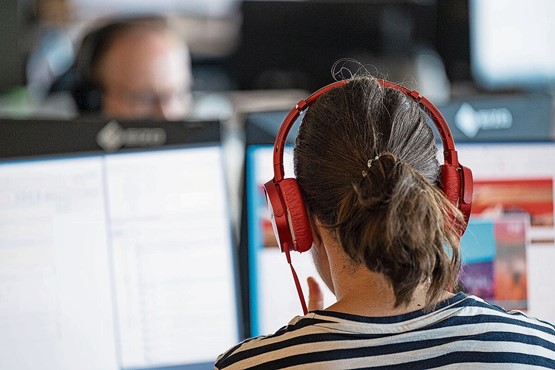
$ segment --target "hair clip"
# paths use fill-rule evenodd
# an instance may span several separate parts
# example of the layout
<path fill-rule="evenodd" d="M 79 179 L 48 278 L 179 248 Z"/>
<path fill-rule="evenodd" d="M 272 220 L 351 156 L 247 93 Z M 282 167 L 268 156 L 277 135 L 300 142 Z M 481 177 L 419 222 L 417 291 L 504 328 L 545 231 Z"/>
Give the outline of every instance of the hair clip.
<path fill-rule="evenodd" d="M 369 159 L 367 163 L 367 167 L 370 168 L 371 168 L 373 162 L 379 159 L 380 157 L 381 156 L 377 155 L 372 159 Z"/>
<path fill-rule="evenodd" d="M 380 155 L 376 155 L 373 159 L 369 159 L 367 162 L 367 167 L 370 168 L 372 167 L 372 163 L 380 158 Z M 368 172 L 364 170 L 362 172 L 362 176 L 365 177 L 367 176 Z"/>

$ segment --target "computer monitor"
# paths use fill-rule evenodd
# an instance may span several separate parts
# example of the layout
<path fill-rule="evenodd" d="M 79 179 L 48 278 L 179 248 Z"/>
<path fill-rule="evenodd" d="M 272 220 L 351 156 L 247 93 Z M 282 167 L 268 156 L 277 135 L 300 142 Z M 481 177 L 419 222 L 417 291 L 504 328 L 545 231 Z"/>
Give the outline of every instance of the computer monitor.
<path fill-rule="evenodd" d="M 475 81 L 482 86 L 494 90 L 519 88 L 524 89 L 539 89 L 552 88 L 555 84 L 555 25 L 552 20 L 552 15 L 555 11 L 555 2 L 548 0 L 519 0 L 508 3 L 502 0 L 470 0 L 469 4 L 470 54 L 471 70 Z"/>
<path fill-rule="evenodd" d="M 301 1 L 265 0 L 245 0 L 240 2 L 241 27 L 239 35 L 240 41 L 232 59 L 232 67 L 239 89 L 264 89 L 295 88 L 313 91 L 330 82 L 332 65 L 338 60 L 344 58 L 353 58 L 372 69 L 377 60 L 393 58 L 399 66 L 393 62 L 385 63 L 383 74 L 400 68 L 421 50 L 433 48 L 435 44 L 437 10 L 436 1 L 390 0 L 374 0 L 370 1 L 348 0 L 335 1 L 323 0 Z"/>
<path fill-rule="evenodd" d="M 240 248 L 245 256 L 241 259 L 249 261 L 243 276 L 249 277 L 244 283 L 248 288 L 246 306 L 249 311 L 249 334 L 253 336 L 273 332 L 285 325 L 295 316 L 303 313 L 289 266 L 286 261 L 285 255 L 281 253 L 274 236 L 264 195 L 263 184 L 273 177 L 272 158 L 274 140 L 280 125 L 287 112 L 282 111 L 247 113 L 244 123 L 246 148 L 243 184 L 243 210 L 241 219 Z M 291 254 L 292 263 L 299 277 L 306 299 L 308 298 L 308 288 L 306 280 L 309 275 L 318 278 L 325 292 L 325 303 L 329 305 L 336 299 L 320 279 L 313 264 L 310 252 L 302 253 L 295 252 Z M 292 129 L 288 139 L 288 145 L 285 151 L 285 169 L 287 177 L 293 177 L 292 158 L 292 150 L 298 123 Z"/>
<path fill-rule="evenodd" d="M 513 142 L 461 143 L 457 144 L 460 162 L 472 169 L 474 177 L 474 189 L 472 213 L 468 228 L 461 241 L 463 261 L 462 284 L 465 290 L 508 309 L 519 309 L 550 321 L 555 320 L 555 300 L 550 293 L 550 283 L 555 277 L 553 266 L 555 259 L 555 234 L 554 215 L 555 167 L 552 162 L 555 155 L 555 142 Z"/>
<path fill-rule="evenodd" d="M 231 231 L 219 122 L 122 122 L 97 119 L 76 121 L 0 120 L 0 305 L 0 368 L 7 369 L 212 369 L 216 357 L 242 338 L 235 247 Z"/>
<path fill-rule="evenodd" d="M 555 227 L 553 221 L 555 168 L 552 161 L 555 156 L 555 142 L 531 142 L 511 143 L 489 142 L 457 144 L 460 162 L 472 169 L 475 179 L 473 214 L 468 228 L 461 242 L 463 265 L 460 288 L 471 294 L 475 294 L 509 309 L 521 309 L 549 320 L 555 320 L 555 301 L 552 297 L 550 283 L 555 277 L 552 266 L 555 259 Z M 277 246 L 270 222 L 262 185 L 273 177 L 272 158 L 273 141 L 286 112 L 267 112 L 250 114 L 246 120 L 246 152 L 241 247 L 248 251 L 250 330 L 251 335 L 270 333 L 285 325 L 296 315 L 303 315 L 288 264 Z M 292 262 L 307 294 L 306 276 L 317 276 L 309 253 L 292 253 Z M 293 177 L 292 152 L 296 127 L 289 134 L 284 160 L 286 177 Z M 335 297 L 326 289 L 325 305 L 333 304 Z"/>

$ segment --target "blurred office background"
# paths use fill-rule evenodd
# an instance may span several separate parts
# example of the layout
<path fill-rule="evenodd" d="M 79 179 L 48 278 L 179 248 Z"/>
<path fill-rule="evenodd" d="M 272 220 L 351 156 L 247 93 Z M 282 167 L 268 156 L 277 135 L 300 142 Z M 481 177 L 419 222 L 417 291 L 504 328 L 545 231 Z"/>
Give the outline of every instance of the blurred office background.
<path fill-rule="evenodd" d="M 492 266 L 497 244 L 515 246 L 519 255 L 504 258 L 515 262 L 509 275 L 515 285 L 504 290 L 520 293 L 515 299 L 477 292 L 551 321 L 555 320 L 555 302 L 551 293 L 555 250 L 555 176 L 553 163 L 555 80 L 555 1 L 547 0 L 326 0 L 298 1 L 256 0 L 0 0 L 0 122 L 14 132 L 0 131 L 0 152 L 30 152 L 38 158 L 43 154 L 47 164 L 50 154 L 40 153 L 43 137 L 54 138 L 47 143 L 63 149 L 66 155 L 90 151 L 105 154 L 95 135 L 114 126 L 107 118 L 81 122 L 69 91 L 52 91 L 52 86 L 70 71 L 85 32 L 107 19 L 157 13 L 171 16 L 185 36 L 192 56 L 194 106 L 191 121 L 223 129 L 224 160 L 229 178 L 208 182 L 215 188 L 229 186 L 234 258 L 239 260 L 240 311 L 241 336 L 256 333 L 253 297 L 248 260 L 252 260 L 249 232 L 261 226 L 248 224 L 249 196 L 263 204 L 259 186 L 249 195 L 246 188 L 249 146 L 271 146 L 282 119 L 297 101 L 322 86 L 362 69 L 419 91 L 437 105 L 449 123 L 460 152 L 460 162 L 473 169 L 476 182 L 473 219 L 477 221 L 466 235 L 479 247 L 463 251 L 477 270 Z M 168 146 L 180 137 L 170 130 L 194 130 L 194 126 L 144 121 L 115 123 L 115 132 L 148 128 L 168 129 Z M 189 183 L 180 165 L 170 168 L 168 164 L 168 180 L 160 182 L 160 193 L 180 175 L 184 185 Z M 18 222 L 28 226 L 28 220 L 0 208 L 0 227 Z M 485 273 L 474 275 L 470 269 L 468 286 L 483 284 Z M 515 236 L 513 244 L 506 242 L 506 234 L 524 229 L 528 234 Z M 332 74 L 332 65 L 343 58 L 356 62 L 346 62 Z M 287 296 L 268 289 L 279 303 Z M 13 157 L 0 155 L 0 162 L 12 163 Z M 147 186 L 144 193 L 136 203 L 153 194 Z M 493 276 L 488 269 L 487 286 L 491 288 Z M 276 283 L 284 280 L 268 273 Z M 291 290 L 294 307 L 298 309 L 296 298 Z M 482 221 L 489 216 L 498 223 Z M 165 272 L 165 262 L 156 267 Z M 12 313 L 19 318 L 19 306 Z M 184 276 L 188 272 L 175 265 Z M 13 185 L 14 195 L 21 189 Z M 19 199 L 10 195 L 3 200 Z M 522 216 L 515 222 L 513 215 Z"/>
<path fill-rule="evenodd" d="M 555 80 L 555 26 L 548 18 L 555 10 L 555 4 L 548 0 L 523 1 L 437 0 L 279 1 L 203 0 L 177 1 L 173 0 L 4 0 L 0 5 L 0 49 L 0 113 L 4 116 L 50 116 L 71 117 L 76 113 L 67 97 L 49 94 L 50 86 L 70 68 L 82 35 L 100 20 L 147 13 L 169 14 L 176 19 L 188 41 L 193 58 L 194 90 L 201 102 L 196 112 L 202 114 L 228 114 L 232 103 L 242 105 L 247 99 L 251 105 L 265 96 L 275 103 L 285 90 L 311 91 L 332 81 L 331 66 L 340 58 L 354 58 L 372 73 L 418 89 L 436 104 L 445 105 L 455 99 L 477 96 L 504 96 L 525 93 L 552 93 Z M 247 93 L 252 90 L 274 92 L 269 95 Z"/>
<path fill-rule="evenodd" d="M 418 90 L 438 106 L 449 123 L 456 141 L 523 141 L 552 140 L 555 122 L 553 113 L 555 85 L 555 25 L 550 18 L 555 12 L 555 2 L 548 0 L 325 0 L 299 1 L 256 0 L 1 0 L 0 8 L 0 118 L 73 120 L 78 116 L 71 92 L 62 90 L 52 91 L 52 86 L 70 71 L 82 39 L 86 33 L 105 20 L 153 13 L 171 16 L 187 40 L 192 57 L 194 105 L 191 119 L 217 119 L 223 121 L 231 153 L 226 159 L 229 163 L 234 206 L 237 216 L 240 211 L 240 173 L 243 165 L 244 125 L 252 112 L 267 112 L 274 127 L 297 101 L 318 88 L 361 68 L 378 77 L 385 78 Z M 343 58 L 354 60 L 359 63 L 345 63 L 346 69 L 336 68 L 332 74 L 332 65 Z"/>

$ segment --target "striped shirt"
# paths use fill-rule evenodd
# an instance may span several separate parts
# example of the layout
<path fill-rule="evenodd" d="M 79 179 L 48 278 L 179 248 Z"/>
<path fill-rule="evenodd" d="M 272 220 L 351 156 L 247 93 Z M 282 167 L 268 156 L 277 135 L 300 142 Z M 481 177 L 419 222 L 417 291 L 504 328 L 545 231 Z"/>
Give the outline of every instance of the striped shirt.
<path fill-rule="evenodd" d="M 392 317 L 367 317 L 327 311 L 314 311 L 303 317 L 296 317 L 289 324 L 272 335 L 248 339 L 218 357 L 214 369 L 400 369 L 427 369 L 434 368 L 457 369 L 524 369 L 555 368 L 555 326 L 528 316 L 518 311 L 506 311 L 499 307 L 487 303 L 476 297 L 461 293 L 437 305 L 433 311 L 419 311 Z"/>

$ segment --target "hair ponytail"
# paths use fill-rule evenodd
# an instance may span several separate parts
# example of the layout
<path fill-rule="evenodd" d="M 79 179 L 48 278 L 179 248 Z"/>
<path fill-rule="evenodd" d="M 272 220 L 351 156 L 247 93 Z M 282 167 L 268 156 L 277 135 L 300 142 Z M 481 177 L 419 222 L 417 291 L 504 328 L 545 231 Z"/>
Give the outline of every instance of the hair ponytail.
<path fill-rule="evenodd" d="M 409 302 L 416 287 L 423 282 L 429 282 L 428 297 L 429 304 L 439 291 L 455 284 L 456 277 L 460 266 L 460 256 L 458 244 L 454 234 L 444 233 L 446 223 L 456 215 L 462 220 L 456 208 L 452 206 L 439 189 L 424 178 L 409 165 L 398 159 L 392 153 L 384 153 L 369 161 L 371 165 L 367 170 L 363 170 L 361 181 L 352 185 L 353 191 L 344 198 L 340 206 L 336 225 L 332 227 L 346 252 L 356 261 L 365 265 L 369 270 L 384 274 L 391 282 L 396 298 L 396 305 Z"/>
<path fill-rule="evenodd" d="M 428 285 L 427 296 L 430 305 L 442 290 L 455 286 L 460 266 L 459 236 L 464 220 L 461 213 L 445 196 L 438 186 L 439 163 L 436 143 L 433 132 L 417 104 L 399 91 L 382 87 L 370 77 L 359 77 L 342 87 L 331 90 L 317 100 L 307 111 L 299 129 L 294 156 L 296 176 L 309 212 L 330 229 L 338 239 L 346 253 L 356 262 L 365 265 L 369 270 L 381 273 L 390 281 L 396 297 L 396 305 L 409 303 L 417 286 L 424 282 Z"/>

